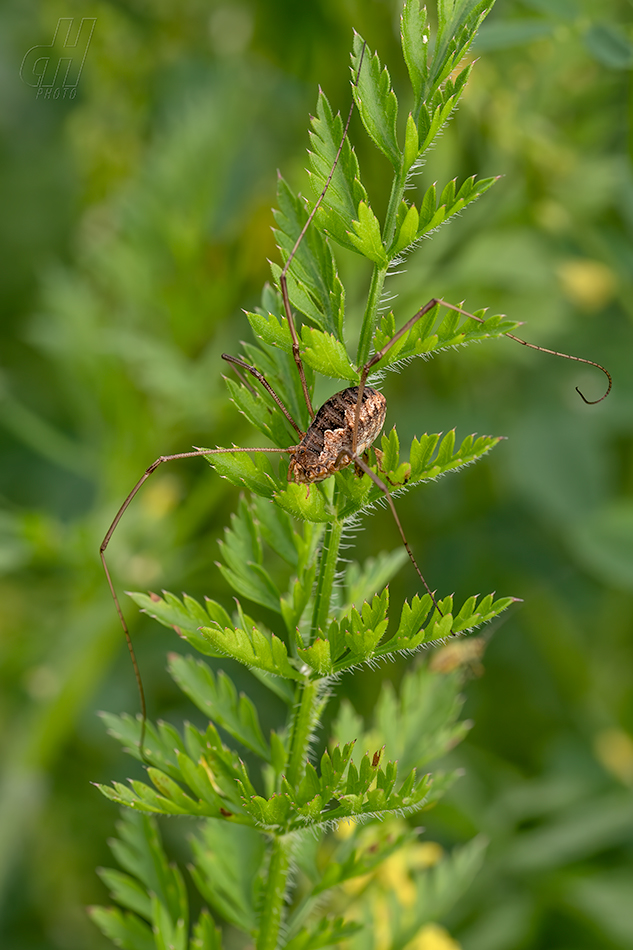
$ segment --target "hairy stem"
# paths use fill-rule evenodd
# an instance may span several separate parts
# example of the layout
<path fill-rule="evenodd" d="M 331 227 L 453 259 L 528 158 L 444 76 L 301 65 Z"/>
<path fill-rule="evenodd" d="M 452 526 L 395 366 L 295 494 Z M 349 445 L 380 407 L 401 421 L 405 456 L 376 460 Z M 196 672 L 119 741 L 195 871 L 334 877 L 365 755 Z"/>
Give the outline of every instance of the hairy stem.
<path fill-rule="evenodd" d="M 357 352 L 357 364 L 359 368 L 363 367 L 369 358 L 378 315 L 378 308 L 386 275 L 387 269 L 374 266 L 369 293 L 362 324 Z"/>
<path fill-rule="evenodd" d="M 373 271 L 368 298 L 361 329 L 357 354 L 357 364 L 360 369 L 368 361 L 378 318 L 378 309 L 388 268 L 380 268 L 376 265 Z M 382 235 L 385 247 L 389 248 L 393 243 L 397 221 L 398 210 L 403 199 L 406 176 L 401 172 L 394 177 Z"/>
<path fill-rule="evenodd" d="M 402 171 L 394 177 L 382 235 L 384 244 L 388 249 L 392 244 L 394 239 L 396 227 L 398 211 L 404 195 L 404 189 L 406 178 Z"/>
<path fill-rule="evenodd" d="M 291 836 L 281 834 L 274 837 L 271 844 L 270 860 L 263 899 L 259 933 L 256 946 L 258 950 L 275 950 L 279 941 L 279 932 L 282 922 L 289 866 Z M 287 780 L 293 787 L 297 787 L 303 778 L 308 749 L 319 707 L 319 685 L 317 681 L 305 680 L 299 688 L 291 732 L 290 752 L 286 773 Z"/>
<path fill-rule="evenodd" d="M 317 681 L 307 680 L 299 688 L 299 695 L 292 727 L 290 751 L 286 773 L 287 780 L 294 788 L 300 783 L 305 771 L 305 764 L 311 737 L 313 733 L 319 695 L 319 685 Z"/>
<path fill-rule="evenodd" d="M 304 774 L 306 757 L 315 722 L 320 710 L 319 701 L 319 685 L 317 681 L 307 680 L 299 687 L 298 700 L 295 709 L 291 733 L 290 751 L 286 776 L 291 785 L 295 787 L 299 784 Z M 321 553 L 316 588 L 310 642 L 316 638 L 319 628 L 325 629 L 329 618 L 332 597 L 343 527 L 343 523 L 334 518 L 326 527 Z"/>
<path fill-rule="evenodd" d="M 326 527 L 320 559 L 315 596 L 310 642 L 314 641 L 318 633 L 319 628 L 325 631 L 329 616 L 343 527 L 343 523 L 338 520 L 332 520 Z"/>
<path fill-rule="evenodd" d="M 276 836 L 271 844 L 270 861 L 262 903 L 259 933 L 256 944 L 257 950 L 275 950 L 279 941 L 279 932 L 282 920 L 289 864 L 291 840 L 289 836 Z"/>

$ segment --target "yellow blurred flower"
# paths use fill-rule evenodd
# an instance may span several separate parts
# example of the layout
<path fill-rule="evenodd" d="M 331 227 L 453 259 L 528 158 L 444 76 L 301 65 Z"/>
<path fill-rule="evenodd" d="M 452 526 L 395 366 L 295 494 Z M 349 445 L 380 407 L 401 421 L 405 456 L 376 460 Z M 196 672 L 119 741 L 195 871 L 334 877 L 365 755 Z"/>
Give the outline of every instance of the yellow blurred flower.
<path fill-rule="evenodd" d="M 339 822 L 334 831 L 335 837 L 341 840 L 345 840 L 352 836 L 356 828 L 357 822 L 352 817 Z"/>
<path fill-rule="evenodd" d="M 404 950 L 460 950 L 460 945 L 451 936 L 446 929 L 435 923 L 431 923 L 424 926 L 407 946 Z"/>
<path fill-rule="evenodd" d="M 607 770 L 626 785 L 633 785 L 633 739 L 623 730 L 613 728 L 604 730 L 597 735 L 594 740 L 594 751 L 597 758 L 603 766 Z"/>
<path fill-rule="evenodd" d="M 614 296 L 617 285 L 617 279 L 615 273 L 606 265 L 599 261 L 588 259 L 570 259 L 561 263 L 556 271 L 564 294 L 574 304 L 587 311 L 598 311 Z"/>

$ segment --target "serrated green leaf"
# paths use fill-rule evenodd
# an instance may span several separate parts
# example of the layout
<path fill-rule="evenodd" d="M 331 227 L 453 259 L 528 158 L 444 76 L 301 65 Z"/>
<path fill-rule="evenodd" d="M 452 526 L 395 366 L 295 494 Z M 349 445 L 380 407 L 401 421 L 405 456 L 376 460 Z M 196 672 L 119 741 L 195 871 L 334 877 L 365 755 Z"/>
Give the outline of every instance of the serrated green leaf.
<path fill-rule="evenodd" d="M 420 439 L 414 438 L 410 451 L 411 476 L 415 481 L 422 477 L 422 473 L 431 469 L 431 460 L 441 437 L 441 433 L 435 434 L 424 434 Z"/>
<path fill-rule="evenodd" d="M 368 816 L 384 818 L 393 815 L 400 814 L 404 811 L 413 813 L 424 807 L 428 801 L 431 784 L 429 776 L 424 776 L 418 781 L 413 770 L 399 789 L 387 794 L 383 789 L 378 787 L 366 793 L 350 794 L 345 794 L 338 796 L 338 805 L 327 812 L 327 820 L 332 821 L 352 817 Z"/>
<path fill-rule="evenodd" d="M 341 749 L 340 745 L 336 745 L 328 751 L 324 752 L 320 761 L 321 791 L 324 801 L 328 801 L 335 793 L 343 779 L 344 774 L 351 759 L 354 746 L 354 742 L 348 742 Z"/>
<path fill-rule="evenodd" d="M 389 264 L 381 234 L 380 223 L 367 203 L 360 201 L 358 208 L 358 220 L 352 221 L 352 230 L 348 231 L 348 237 L 355 250 L 380 267 L 385 267 Z"/>
<path fill-rule="evenodd" d="M 508 608 L 516 599 L 510 597 L 500 598 L 493 602 L 492 597 L 483 599 L 477 608 L 476 597 L 469 598 L 455 617 L 453 613 L 451 596 L 437 602 L 444 615 L 440 618 L 432 607 L 430 597 L 426 594 L 420 599 L 416 594 L 410 606 L 405 600 L 402 610 L 399 627 L 391 638 L 377 646 L 375 652 L 378 657 L 396 652 L 417 650 L 422 645 L 464 633 L 483 623 L 488 622 Z"/>
<path fill-rule="evenodd" d="M 304 431 L 309 424 L 307 408 L 292 351 L 278 347 L 270 347 L 265 344 L 243 342 L 242 342 L 245 360 L 259 370 L 282 400 L 292 417 Z M 314 385 L 313 371 L 306 365 L 304 369 L 309 390 L 311 393 Z M 293 427 L 292 432 L 286 444 L 296 441 L 296 434 Z M 272 411 L 279 412 L 278 407 L 271 401 Z M 269 311 L 262 311 L 259 316 L 265 315 Z M 263 297 L 269 296 L 263 293 Z M 266 392 L 262 389 L 262 395 Z"/>
<path fill-rule="evenodd" d="M 152 915 L 153 929 L 157 950 L 187 950 L 188 936 L 188 909 L 185 892 L 184 897 L 184 906 L 180 908 L 184 912 L 174 916 L 170 913 L 170 909 L 161 902 L 156 895 L 152 895 Z"/>
<path fill-rule="evenodd" d="M 296 518 L 316 523 L 326 523 L 332 520 L 332 511 L 328 501 L 322 492 L 318 484 L 300 485 L 294 482 L 289 482 L 286 489 L 276 493 L 275 500 L 280 507 Z"/>
<path fill-rule="evenodd" d="M 333 666 L 330 651 L 330 644 L 328 640 L 317 637 L 311 645 L 305 648 L 298 648 L 297 652 L 300 658 L 315 672 L 320 676 L 329 676 L 333 671 Z"/>
<path fill-rule="evenodd" d="M 195 883 L 203 898 L 215 912 L 239 930 L 254 935 L 257 928 L 256 881 L 265 857 L 265 843 L 260 833 L 252 828 L 224 821 L 212 820 L 203 824 L 198 834 L 190 840 L 195 861 L 191 871 Z"/>
<path fill-rule="evenodd" d="M 397 232 L 395 242 L 389 250 L 389 257 L 392 259 L 405 249 L 409 247 L 418 239 L 419 221 L 419 214 L 414 204 L 411 204 Z"/>
<path fill-rule="evenodd" d="M 422 133 L 420 136 L 420 156 L 422 156 L 432 143 L 450 116 L 456 104 L 454 97 L 449 98 L 428 110 L 424 106 L 421 115 L 426 115 L 424 119 L 420 124 Z"/>
<path fill-rule="evenodd" d="M 182 793 L 181 797 L 186 801 L 184 807 L 178 804 L 170 798 L 159 794 L 142 782 L 131 782 L 132 788 L 128 789 L 120 783 L 114 782 L 111 788 L 107 786 L 97 785 L 98 789 L 110 800 L 135 810 L 155 814 L 185 814 L 196 815 L 206 813 L 198 808 L 194 802 Z"/>
<path fill-rule="evenodd" d="M 220 476 L 225 478 L 236 485 L 248 488 L 256 494 L 268 498 L 272 498 L 275 492 L 281 484 L 280 480 L 274 475 L 270 460 L 264 453 L 254 451 L 252 456 L 247 452 L 236 453 L 226 450 L 226 452 L 205 456 L 206 460 L 214 467 Z"/>
<path fill-rule="evenodd" d="M 456 194 L 456 178 L 446 185 L 435 205 L 435 187 L 428 189 L 425 194 L 416 236 L 416 240 L 438 227 L 486 192 L 497 181 L 498 177 L 476 180 L 474 175 L 464 181 Z"/>
<path fill-rule="evenodd" d="M 146 772 L 160 796 L 174 804 L 182 814 L 199 814 L 200 803 L 195 802 L 170 776 L 160 770 L 150 766 Z M 131 786 L 139 797 L 144 797 L 150 791 L 144 783 L 132 781 Z"/>
<path fill-rule="evenodd" d="M 381 447 L 383 455 L 381 462 L 381 467 L 384 472 L 393 472 L 399 466 L 399 453 L 400 449 L 398 435 L 394 425 L 388 435 L 383 435 L 381 441 Z"/>
<path fill-rule="evenodd" d="M 227 581 L 236 592 L 256 603 L 281 614 L 281 596 L 273 581 L 262 566 L 252 561 L 248 561 L 241 564 L 239 572 L 231 570 L 218 563 L 218 568 Z"/>
<path fill-rule="evenodd" d="M 175 595 L 165 591 L 162 598 L 155 594 L 149 595 L 130 592 L 129 596 L 150 616 L 165 626 L 175 629 L 177 633 L 198 651 L 210 656 L 221 656 L 199 632 L 200 627 L 208 624 L 210 619 L 223 625 L 230 625 L 230 618 L 220 605 L 208 600 L 206 610 L 194 599 L 184 594 L 182 603 Z"/>
<path fill-rule="evenodd" d="M 456 183 L 456 179 L 453 179 L 447 183 L 441 193 L 438 202 L 439 205 L 444 205 L 449 207 L 453 204 L 455 199 Z"/>
<path fill-rule="evenodd" d="M 339 160 L 314 222 L 344 247 L 353 248 L 347 236 L 351 223 L 357 216 L 359 201 L 367 201 L 367 194 L 361 182 L 357 158 L 347 138 L 342 147 Z M 333 116 L 331 108 L 324 94 L 320 91 L 317 103 L 316 114 L 312 121 L 310 162 L 311 166 L 310 179 L 316 197 L 322 193 L 331 172 L 343 135 L 343 124 L 339 115 Z"/>
<path fill-rule="evenodd" d="M 147 892 L 134 877 L 114 869 L 100 868 L 97 872 L 108 889 L 113 900 L 147 920 L 151 920 L 151 903 Z"/>
<path fill-rule="evenodd" d="M 409 330 L 402 336 L 397 345 L 391 348 L 376 365 L 377 371 L 391 365 L 395 365 L 414 356 L 423 355 L 450 346 L 460 346 L 488 339 L 497 338 L 506 334 L 515 332 L 520 324 L 504 320 L 502 316 L 483 317 L 484 311 L 479 311 L 471 316 L 465 316 L 451 309 L 453 315 L 450 319 L 441 311 L 439 302 L 419 318 Z M 390 326 L 384 319 L 376 332 L 374 342 L 375 350 L 380 351 L 391 340 L 393 333 L 389 334 Z M 436 322 L 441 313 L 440 322 L 436 328 Z"/>
<path fill-rule="evenodd" d="M 286 317 L 282 317 L 280 321 L 273 313 L 264 314 L 247 312 L 246 315 L 255 336 L 269 345 L 278 347 L 287 352 L 292 352 L 292 338 Z"/>
<path fill-rule="evenodd" d="M 444 437 L 441 441 L 437 454 L 436 460 L 436 464 L 442 469 L 451 462 L 455 455 L 454 451 L 455 441 L 455 430 L 451 429 Z M 468 446 L 470 449 L 470 436 Z"/>
<path fill-rule="evenodd" d="M 293 307 L 308 318 L 324 331 L 340 336 L 342 329 L 344 290 L 336 272 L 336 265 L 326 240 L 318 228 L 309 228 L 299 246 L 295 249 L 296 242 L 308 219 L 308 209 L 304 201 L 293 193 L 281 176 L 278 181 L 278 198 L 279 210 L 274 212 L 277 229 L 275 235 L 285 262 L 295 248 L 294 256 L 286 276 L 290 302 Z M 281 268 L 272 263 L 273 277 L 278 284 Z"/>
<path fill-rule="evenodd" d="M 419 140 L 417 127 L 413 115 L 409 112 L 405 132 L 405 143 L 403 155 L 403 173 L 407 173 L 418 158 L 419 146 Z"/>
<path fill-rule="evenodd" d="M 386 587 L 380 595 L 376 594 L 372 599 L 371 604 L 364 602 L 360 611 L 353 607 L 348 616 L 341 619 L 338 624 L 332 624 L 328 634 L 332 644 L 332 653 L 336 660 L 335 669 L 338 672 L 369 659 L 373 656 L 375 648 L 387 629 L 388 589 Z M 343 655 L 343 645 L 347 652 Z"/>
<path fill-rule="evenodd" d="M 255 706 L 244 694 L 239 695 L 232 682 L 221 670 L 216 674 L 202 661 L 172 653 L 169 660 L 169 671 L 179 687 L 195 704 L 201 711 L 223 729 L 266 761 L 270 762 L 270 750 L 263 736 Z"/>
<path fill-rule="evenodd" d="M 124 913 L 115 908 L 108 908 L 93 906 L 88 911 L 92 920 L 105 936 L 124 950 L 157 950 L 151 928 L 134 914 Z"/>
<path fill-rule="evenodd" d="M 225 381 L 232 401 L 249 422 L 278 447 L 284 447 L 291 443 L 296 434 L 287 421 L 285 417 L 270 398 L 267 404 L 265 397 L 251 391 L 241 384 L 226 376 Z"/>
<path fill-rule="evenodd" d="M 174 919 L 187 916 L 187 898 L 182 875 L 179 870 L 168 862 L 156 822 L 148 817 L 125 812 L 122 820 L 117 826 L 118 838 L 110 842 L 110 846 L 119 864 L 128 872 L 138 878 L 148 891 L 154 893 L 163 905 L 167 908 Z"/>
<path fill-rule="evenodd" d="M 157 727 L 147 720 L 145 730 L 143 752 L 145 759 L 169 774 L 176 780 L 179 775 L 176 757 L 177 750 L 184 751 L 183 742 L 176 729 L 162 721 Z M 142 760 L 139 744 L 142 728 L 142 721 L 140 717 L 133 718 L 127 714 L 117 716 L 107 713 L 100 713 L 101 717 L 106 724 L 109 734 L 115 738 L 124 745 L 126 751 L 138 760 Z"/>
<path fill-rule="evenodd" d="M 432 64 L 430 70 L 432 81 L 438 86 L 446 80 L 470 46 L 482 21 L 493 6 L 494 0 L 462 0 L 458 3 L 453 0 L 438 0 L 438 27 Z"/>
<path fill-rule="evenodd" d="M 220 928 L 216 927 L 211 916 L 207 910 L 203 909 L 194 927 L 191 945 L 192 950 L 221 950 L 222 946 L 222 934 Z"/>
<path fill-rule="evenodd" d="M 180 781 L 184 782 L 198 799 L 207 803 L 210 807 L 211 814 L 218 816 L 227 803 L 221 794 L 217 784 L 213 781 L 209 770 L 204 766 L 208 764 L 202 755 L 196 764 L 187 754 L 178 753 L 178 764 L 180 772 Z"/>
<path fill-rule="evenodd" d="M 401 37 L 403 53 L 413 89 L 416 105 L 416 115 L 424 92 L 428 74 L 427 59 L 430 31 L 427 21 L 426 7 L 420 7 L 419 0 L 406 0 L 401 17 Z"/>
<path fill-rule="evenodd" d="M 456 471 L 482 457 L 501 441 L 503 437 L 466 437 L 458 448 L 454 447 L 455 432 L 449 433 L 440 441 L 440 434 L 422 436 L 420 440 L 414 439 L 410 449 L 410 463 L 399 463 L 397 435 L 393 429 L 388 438 L 383 435 L 382 444 L 384 453 L 379 467 L 375 467 L 380 478 L 386 481 L 392 494 L 408 491 L 419 482 L 434 479 L 450 471 Z M 350 469 L 347 479 L 346 491 L 339 494 L 339 517 L 346 518 L 371 505 L 384 496 L 384 492 L 366 476 L 359 480 Z M 341 477 L 347 473 L 338 473 L 337 484 L 345 485 Z M 354 491 L 354 481 L 359 488 Z"/>
<path fill-rule="evenodd" d="M 262 670 L 291 680 L 301 680 L 301 675 L 289 664 L 287 647 L 284 642 L 273 634 L 269 638 L 254 625 L 248 632 L 241 628 L 229 627 L 223 629 L 217 627 L 203 627 L 200 632 L 222 654 L 233 658 L 244 665 Z"/>
<path fill-rule="evenodd" d="M 338 491 L 337 508 L 337 517 L 346 518 L 350 512 L 359 510 L 364 507 L 367 502 L 373 483 L 367 475 L 359 477 L 355 472 L 352 466 L 336 473 L 334 477 Z"/>
<path fill-rule="evenodd" d="M 313 586 L 316 576 L 317 564 L 313 563 L 311 567 L 302 573 L 301 577 L 294 580 L 291 590 L 291 597 L 281 598 L 281 612 L 288 632 L 292 634 L 298 626 L 302 616 L 311 599 Z"/>
<path fill-rule="evenodd" d="M 325 376 L 332 378 L 358 382 L 360 377 L 348 357 L 344 344 L 331 335 L 304 325 L 302 329 L 302 357 L 310 367 Z"/>
<path fill-rule="evenodd" d="M 286 794 L 275 794 L 267 799 L 257 795 L 243 798 L 243 805 L 244 809 L 258 825 L 269 828 L 284 827 L 290 815 L 292 805 Z"/>
<path fill-rule="evenodd" d="M 419 223 L 419 229 L 418 233 L 425 233 L 429 228 L 430 223 L 437 209 L 437 202 L 436 187 L 434 183 L 425 192 L 421 205 Z"/>
<path fill-rule="evenodd" d="M 370 599 L 373 593 L 387 584 L 407 559 L 407 553 L 402 545 L 390 553 L 381 552 L 374 558 L 368 558 L 361 567 L 357 562 L 352 562 L 347 566 L 345 580 L 346 604 L 340 611 L 341 616 L 349 611 L 352 606 L 358 607 L 366 600 Z"/>
<path fill-rule="evenodd" d="M 401 160 L 401 153 L 398 145 L 396 127 L 398 106 L 396 97 L 391 86 L 391 80 L 386 67 L 382 68 L 377 53 L 372 54 L 366 48 L 361 36 L 355 33 L 354 38 L 354 51 L 352 57 L 352 71 L 356 77 L 360 66 L 359 81 L 352 86 L 355 101 L 362 121 L 369 136 L 389 160 L 395 169 L 399 171 Z"/>

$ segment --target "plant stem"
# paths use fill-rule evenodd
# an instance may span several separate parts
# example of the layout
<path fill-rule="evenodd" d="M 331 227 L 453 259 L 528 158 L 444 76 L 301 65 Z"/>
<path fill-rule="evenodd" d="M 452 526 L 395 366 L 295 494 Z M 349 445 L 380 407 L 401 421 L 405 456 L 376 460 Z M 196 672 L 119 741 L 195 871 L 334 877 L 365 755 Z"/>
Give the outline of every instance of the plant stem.
<path fill-rule="evenodd" d="M 384 244 L 388 248 L 392 245 L 395 234 L 397 220 L 398 210 L 403 199 L 406 176 L 401 170 L 394 178 L 385 219 L 382 235 Z"/>
<path fill-rule="evenodd" d="M 366 306 L 361 329 L 357 354 L 357 364 L 360 368 L 366 363 L 369 357 L 378 317 L 378 308 L 388 268 L 381 268 L 375 266 L 373 272 Z M 389 248 L 393 243 L 396 227 L 398 211 L 403 198 L 406 176 L 401 172 L 394 177 L 382 235 L 385 247 Z"/>
<path fill-rule="evenodd" d="M 256 945 L 257 950 L 273 950 L 277 947 L 282 917 L 287 878 L 289 867 L 290 847 L 291 841 L 290 836 L 277 836 L 272 840 L 270 859 L 266 881 L 265 893 L 263 897 L 259 932 Z"/>
<path fill-rule="evenodd" d="M 272 839 L 270 860 L 262 904 L 263 908 L 260 923 L 260 928 L 256 946 L 258 950 L 275 950 L 281 925 L 289 866 L 290 845 L 291 839 L 289 835 L 277 835 Z M 295 711 L 291 735 L 290 752 L 286 773 L 287 781 L 296 788 L 303 778 L 308 747 L 312 733 L 315 715 L 319 697 L 319 681 L 304 680 L 299 689 L 299 696 Z"/>
<path fill-rule="evenodd" d="M 314 726 L 314 715 L 319 693 L 319 682 L 312 680 L 305 680 L 299 689 L 299 695 L 292 727 L 289 759 L 286 771 L 286 778 L 293 787 L 297 787 L 304 775 L 307 752 Z"/>
<path fill-rule="evenodd" d="M 369 293 L 362 324 L 357 352 L 357 364 L 360 369 L 368 361 L 377 319 L 378 307 L 386 275 L 387 269 L 374 266 Z"/>
<path fill-rule="evenodd" d="M 314 641 L 318 633 L 319 628 L 324 631 L 328 622 L 334 583 L 343 528 L 343 523 L 335 519 L 328 523 L 326 527 L 320 559 L 315 596 L 310 642 Z"/>
<path fill-rule="evenodd" d="M 308 747 L 313 730 L 319 695 L 319 682 L 306 679 L 301 685 L 293 719 L 290 747 L 286 776 L 291 785 L 297 787 L 303 777 Z M 314 641 L 320 628 L 325 630 L 329 617 L 334 583 L 343 527 L 343 523 L 334 518 L 326 527 L 320 559 L 316 588 L 310 642 Z"/>

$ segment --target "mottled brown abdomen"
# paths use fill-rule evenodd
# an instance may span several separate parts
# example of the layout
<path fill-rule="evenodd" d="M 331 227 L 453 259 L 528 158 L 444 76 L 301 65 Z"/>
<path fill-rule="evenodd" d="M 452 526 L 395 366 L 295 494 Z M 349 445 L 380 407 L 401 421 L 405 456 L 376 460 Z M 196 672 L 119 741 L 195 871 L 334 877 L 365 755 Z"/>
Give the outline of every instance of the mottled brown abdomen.
<path fill-rule="evenodd" d="M 322 480 L 353 462 L 352 448 L 354 420 L 358 398 L 358 386 L 344 390 L 334 395 L 321 406 L 298 448 L 290 456 L 288 480 L 306 484 Z M 363 392 L 357 435 L 356 455 L 361 456 L 373 443 L 383 428 L 386 412 L 386 399 L 381 393 L 367 385 Z"/>

